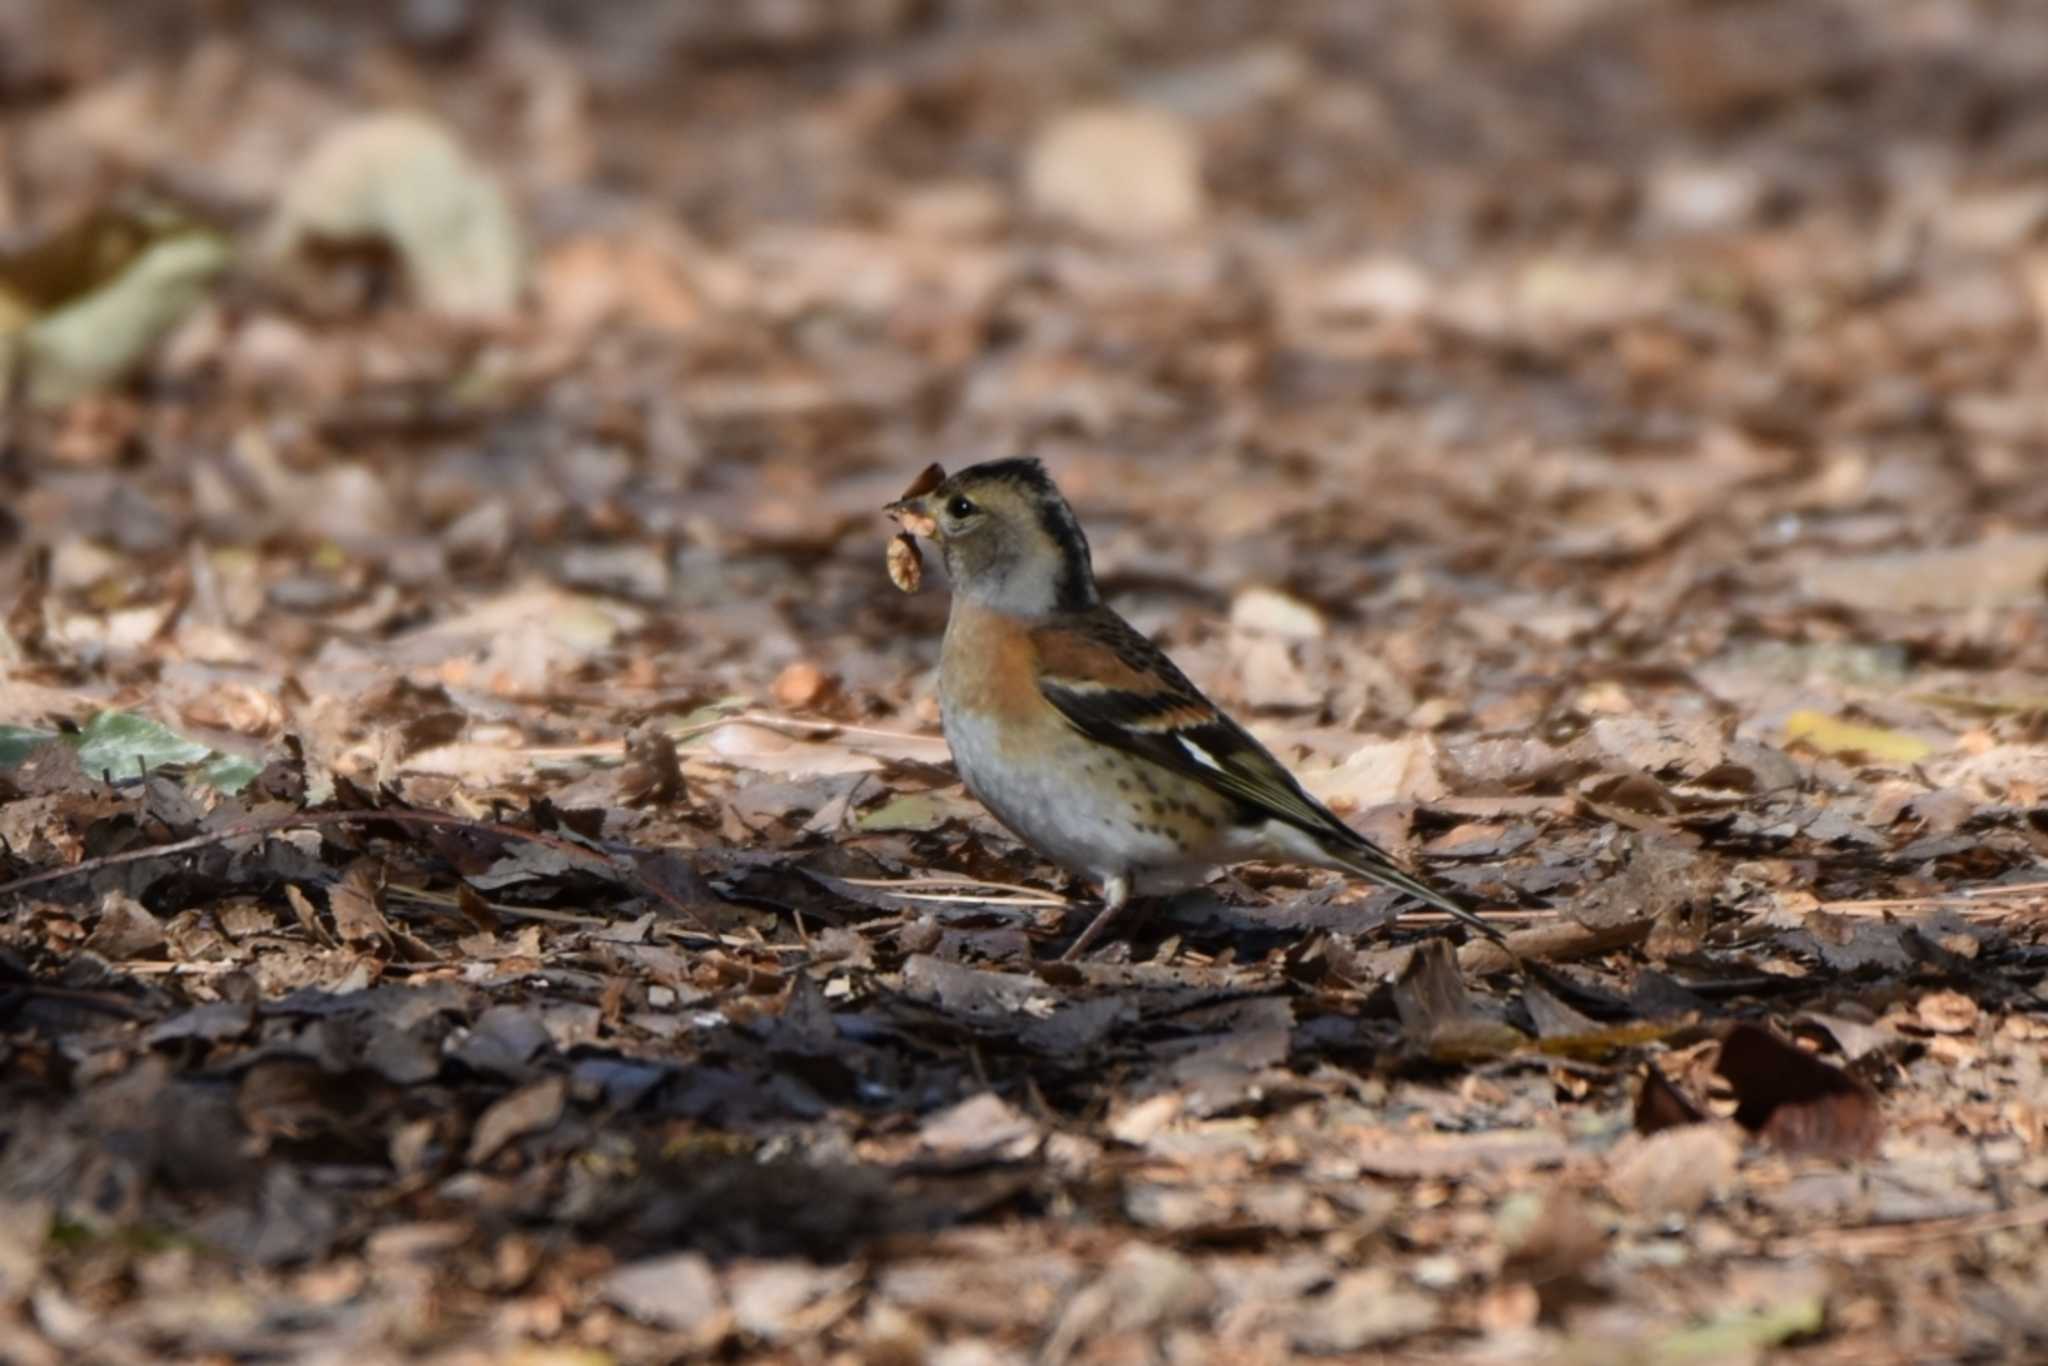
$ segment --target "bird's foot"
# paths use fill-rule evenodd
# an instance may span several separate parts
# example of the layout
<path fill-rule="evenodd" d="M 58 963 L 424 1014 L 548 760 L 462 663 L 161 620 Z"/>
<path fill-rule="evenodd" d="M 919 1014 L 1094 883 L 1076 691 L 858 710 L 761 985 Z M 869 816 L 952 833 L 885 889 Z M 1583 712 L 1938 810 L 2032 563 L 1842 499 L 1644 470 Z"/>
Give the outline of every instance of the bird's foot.
<path fill-rule="evenodd" d="M 1103 887 L 1104 905 L 1058 960 L 1064 963 L 1078 962 L 1086 952 L 1114 923 L 1128 902 L 1130 895 L 1129 879 L 1119 876 L 1106 880 Z"/>

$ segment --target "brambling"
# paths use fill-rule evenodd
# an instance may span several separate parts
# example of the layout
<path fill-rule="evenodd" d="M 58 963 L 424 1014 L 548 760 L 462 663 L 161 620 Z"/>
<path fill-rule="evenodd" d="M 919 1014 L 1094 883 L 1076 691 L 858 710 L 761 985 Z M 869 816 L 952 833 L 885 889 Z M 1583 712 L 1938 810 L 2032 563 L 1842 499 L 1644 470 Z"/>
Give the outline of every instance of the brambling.
<path fill-rule="evenodd" d="M 1066 500 L 1036 459 L 1015 458 L 977 464 L 940 481 L 936 467 L 885 511 L 938 545 L 953 588 L 939 671 L 943 729 L 966 787 L 1002 824 L 1051 861 L 1101 885 L 1104 905 L 1064 956 L 1075 959 L 1108 928 L 1131 897 L 1195 886 L 1216 866 L 1251 860 L 1298 863 L 1346 871 L 1407 893 L 1498 941 L 1500 933 L 1445 893 L 1409 873 L 1310 795 L 1270 752 L 1206 698 L 1161 651 L 1100 599 L 1085 536 Z"/>

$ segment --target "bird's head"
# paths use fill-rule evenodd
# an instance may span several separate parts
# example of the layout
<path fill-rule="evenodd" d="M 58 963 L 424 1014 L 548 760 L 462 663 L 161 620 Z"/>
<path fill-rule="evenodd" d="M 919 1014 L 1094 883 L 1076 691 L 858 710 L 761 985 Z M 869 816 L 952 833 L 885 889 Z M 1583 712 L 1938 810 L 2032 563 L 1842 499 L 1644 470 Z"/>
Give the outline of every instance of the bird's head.
<path fill-rule="evenodd" d="M 1011 458 L 974 465 L 907 495 L 885 508 L 905 528 L 939 546 L 955 595 L 1006 612 L 1030 617 L 1085 610 L 1098 602 L 1087 541 L 1067 502 L 1037 459 Z"/>

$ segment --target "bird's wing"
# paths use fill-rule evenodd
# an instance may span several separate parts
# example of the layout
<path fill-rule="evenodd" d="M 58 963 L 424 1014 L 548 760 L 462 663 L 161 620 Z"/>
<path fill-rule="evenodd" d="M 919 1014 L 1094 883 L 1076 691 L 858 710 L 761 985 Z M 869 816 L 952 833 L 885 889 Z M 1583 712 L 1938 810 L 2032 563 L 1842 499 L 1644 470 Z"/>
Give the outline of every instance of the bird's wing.
<path fill-rule="evenodd" d="M 1088 737 L 1150 761 L 1234 799 L 1249 819 L 1274 818 L 1309 834 L 1333 860 L 1367 878 L 1398 888 L 1499 940 L 1499 932 L 1437 888 L 1405 871 L 1380 847 L 1348 826 L 1312 796 L 1264 746 L 1210 702 L 1162 651 L 1106 606 L 1040 629 L 1033 634 L 1040 692 L 1072 727 Z"/>
<path fill-rule="evenodd" d="M 1316 836 L 1371 846 L 1305 791 L 1270 752 L 1206 698 L 1156 646 L 1105 607 L 1034 632 L 1040 692 L 1075 729 L 1093 739 L 1148 760 L 1227 795 L 1255 814 L 1280 819 Z"/>

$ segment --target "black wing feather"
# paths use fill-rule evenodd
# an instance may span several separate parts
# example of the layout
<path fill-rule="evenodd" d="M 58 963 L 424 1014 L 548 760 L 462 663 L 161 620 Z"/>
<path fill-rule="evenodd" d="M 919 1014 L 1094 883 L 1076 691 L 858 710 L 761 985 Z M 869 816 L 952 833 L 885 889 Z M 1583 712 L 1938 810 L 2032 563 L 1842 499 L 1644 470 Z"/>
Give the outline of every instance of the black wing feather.
<path fill-rule="evenodd" d="M 1063 685 L 1058 678 L 1042 678 L 1039 690 L 1071 726 L 1086 736 L 1200 782 L 1239 801 L 1246 820 L 1278 819 L 1316 838 L 1329 854 L 1361 875 L 1402 890 L 1499 940 L 1500 932 L 1438 889 L 1404 871 L 1377 845 L 1348 826 L 1312 796 L 1264 746 L 1212 704 L 1158 647 L 1106 609 L 1087 620 L 1080 628 L 1161 686 L 1145 693 Z M 1177 712 L 1204 716 L 1201 721 L 1159 728 L 1156 722 Z M 1205 764 L 1190 744 L 1215 762 Z"/>
<path fill-rule="evenodd" d="M 1311 834 L 1377 854 L 1381 852 L 1312 797 L 1264 746 L 1212 704 L 1161 650 L 1118 617 L 1106 612 L 1091 618 L 1084 629 L 1100 643 L 1116 651 L 1120 658 L 1160 682 L 1158 690 L 1143 694 L 1064 686 L 1055 678 L 1041 680 L 1041 692 L 1074 728 L 1087 736 L 1204 783 L 1241 801 L 1250 815 L 1280 819 Z M 1168 729 L 1145 729 L 1143 720 L 1177 711 L 1202 713 L 1209 719 Z M 1193 744 L 1215 761 L 1213 766 L 1196 757 L 1183 740 Z"/>

